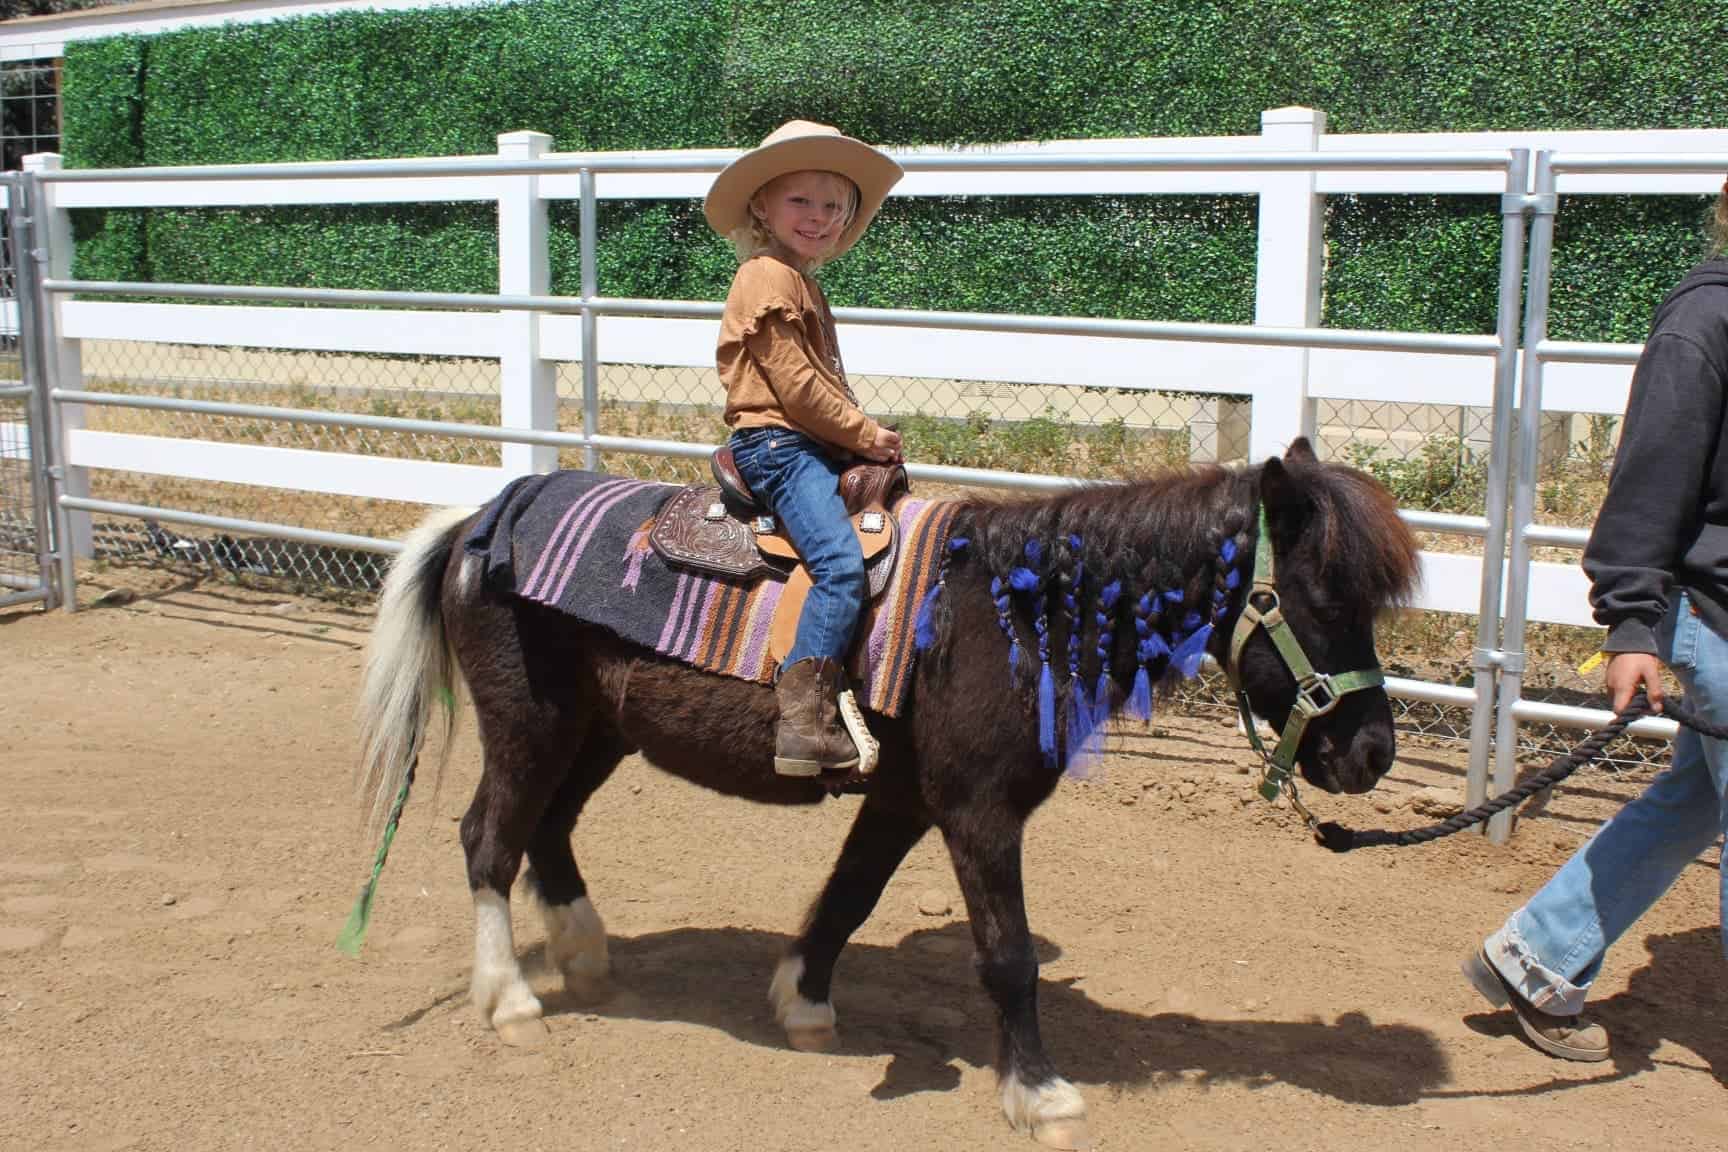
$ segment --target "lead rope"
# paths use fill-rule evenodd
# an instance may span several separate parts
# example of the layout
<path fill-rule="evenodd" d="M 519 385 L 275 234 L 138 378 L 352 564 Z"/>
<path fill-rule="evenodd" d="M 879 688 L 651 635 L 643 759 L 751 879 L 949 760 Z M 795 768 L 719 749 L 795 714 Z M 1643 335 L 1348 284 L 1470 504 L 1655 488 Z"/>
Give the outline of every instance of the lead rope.
<path fill-rule="evenodd" d="M 1331 822 L 1319 823 L 1305 807 L 1294 801 L 1294 784 L 1289 785 L 1292 802 L 1322 846 L 1338 854 L 1363 847 L 1416 845 L 1432 842 L 1478 824 L 1569 777 L 1580 768 L 1599 759 L 1609 744 L 1619 737 L 1632 722 L 1655 711 L 1642 691 L 1635 694 L 1625 709 L 1545 769 L 1529 777 L 1509 791 L 1436 824 L 1401 831 L 1384 829 L 1356 830 Z M 1728 726 L 1715 725 L 1701 719 L 1688 706 L 1673 698 L 1665 698 L 1659 711 L 1663 715 L 1706 736 L 1728 740 Z"/>

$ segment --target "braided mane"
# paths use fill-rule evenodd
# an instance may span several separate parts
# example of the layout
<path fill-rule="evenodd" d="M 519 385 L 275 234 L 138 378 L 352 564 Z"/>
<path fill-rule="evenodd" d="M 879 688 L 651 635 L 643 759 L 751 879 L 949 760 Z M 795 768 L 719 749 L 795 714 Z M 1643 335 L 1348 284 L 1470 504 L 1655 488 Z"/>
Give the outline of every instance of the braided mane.
<path fill-rule="evenodd" d="M 1010 640 L 1011 680 L 1030 673 L 1038 686 L 1041 744 L 1048 758 L 1082 760 L 1098 752 L 1104 723 L 1121 706 L 1139 718 L 1150 718 L 1152 687 L 1195 674 L 1219 624 L 1234 611 L 1251 573 L 1261 475 L 1265 466 L 1229 468 L 1204 464 L 1119 485 L 1095 485 L 1045 497 L 967 500 L 953 530 L 967 545 L 951 559 L 956 577 L 971 569 L 989 583 L 1000 627 Z M 1307 501 L 1300 529 L 1287 540 L 1276 535 L 1280 580 L 1303 580 L 1324 587 L 1327 597 L 1370 618 L 1379 609 L 1408 602 L 1419 576 L 1416 542 L 1384 487 L 1356 469 L 1308 460 L 1279 462 Z"/>

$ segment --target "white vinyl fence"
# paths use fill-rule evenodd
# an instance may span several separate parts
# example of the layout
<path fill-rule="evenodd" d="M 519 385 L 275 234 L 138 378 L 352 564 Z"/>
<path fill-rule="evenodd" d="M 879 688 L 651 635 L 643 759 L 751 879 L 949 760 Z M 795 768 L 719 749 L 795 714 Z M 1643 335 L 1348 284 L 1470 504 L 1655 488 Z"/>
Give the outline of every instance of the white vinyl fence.
<path fill-rule="evenodd" d="M 607 299 L 596 294 L 595 262 L 598 201 L 699 198 L 733 152 L 557 154 L 544 134 L 509 133 L 494 156 L 164 169 L 62 171 L 57 155 L 30 157 L 24 181 L 42 267 L 43 333 L 36 383 L 52 400 L 62 598 L 72 607 L 72 558 L 88 550 L 90 513 L 146 516 L 342 548 L 389 552 L 391 541 L 290 525 L 91 499 L 90 474 L 108 469 L 185 481 L 433 504 L 485 502 L 513 475 L 558 467 L 560 449 L 579 449 L 586 464 L 606 458 L 701 457 L 709 445 L 604 434 L 602 399 L 628 388 L 657 403 L 669 378 L 698 382 L 712 370 L 719 302 Z M 1151 431 L 1175 421 L 1207 455 L 1264 459 L 1304 433 L 1328 441 L 1316 413 L 1359 403 L 1488 411 L 1488 490 L 1481 516 L 1405 513 L 1423 531 L 1481 540 L 1480 551 L 1426 551 L 1420 608 L 1476 615 L 1476 689 L 1395 679 L 1396 697 L 1472 708 L 1470 802 L 1486 793 L 1496 682 L 1508 681 L 1516 703 L 1525 622 L 1591 623 L 1577 564 L 1529 561 L 1531 544 L 1577 547 L 1581 532 L 1527 528 L 1543 413 L 1621 413 L 1636 346 L 1567 346 L 1543 341 L 1555 193 L 1708 193 L 1728 164 L 1728 132 L 1327 136 L 1322 113 L 1296 108 L 1267 111 L 1259 137 L 1087 141 L 897 154 L 908 173 L 895 196 L 1254 195 L 1259 219 L 1253 325 L 1238 325 L 849 309 L 836 311 L 854 377 L 920 381 L 958 404 L 1034 386 L 1055 410 L 1110 389 L 1107 416 Z M 497 204 L 499 281 L 497 296 L 70 281 L 72 209 L 381 203 L 472 200 Z M 1319 328 L 1324 261 L 1323 197 L 1347 194 L 1498 194 L 1502 235 L 1496 332 L 1421 334 Z M 152 353 L 234 358 L 237 350 L 269 349 L 291 378 L 294 355 L 397 357 L 438 390 L 438 365 L 482 365 L 480 393 L 497 404 L 497 422 L 404 418 L 391 403 L 372 413 L 94 389 Z M 473 448 L 459 459 L 421 460 L 400 452 L 289 446 L 87 428 L 87 414 L 95 405 L 233 417 L 324 432 L 435 436 Z M 548 296 L 547 204 L 579 201 L 583 289 L 578 297 Z M 914 478 L 1031 489 L 1069 484 L 1070 478 L 913 464 Z M 1501 710 L 1497 782 L 1511 774 L 1514 707 Z M 582 430 L 559 430 L 560 379 L 581 398 Z M 1549 150 L 1623 154 L 1619 166 L 1550 161 Z M 1520 315 L 1527 223 L 1533 228 L 1530 317 Z M 1599 717 L 1575 708 L 1523 717 L 1579 726 Z M 1541 401 L 1517 421 L 1520 371 Z M 1682 161 L 1636 163 L 1624 154 L 1683 154 Z"/>

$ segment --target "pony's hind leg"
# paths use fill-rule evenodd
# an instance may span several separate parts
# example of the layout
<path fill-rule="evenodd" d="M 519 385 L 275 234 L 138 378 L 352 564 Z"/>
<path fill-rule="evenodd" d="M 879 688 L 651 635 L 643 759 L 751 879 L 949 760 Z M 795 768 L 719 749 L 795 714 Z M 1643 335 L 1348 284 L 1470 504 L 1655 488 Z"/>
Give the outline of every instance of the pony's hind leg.
<path fill-rule="evenodd" d="M 471 997 L 482 1018 L 508 1044 L 534 1044 L 543 1039 L 542 1006 L 524 978 L 515 951 L 508 894 L 520 870 L 523 854 L 537 833 L 545 812 L 569 776 L 569 749 L 580 745 L 582 732 L 565 714 L 555 718 L 518 716 L 514 726 L 489 724 L 482 706 L 482 735 L 485 748 L 483 776 L 460 827 L 475 910 L 475 958 L 471 981 Z"/>
<path fill-rule="evenodd" d="M 824 890 L 810 911 L 804 930 L 778 966 L 770 988 L 770 1001 L 791 1045 L 798 1050 L 818 1051 L 830 1048 L 836 1040 L 835 1016 L 831 1001 L 832 968 L 848 939 L 867 919 L 894 871 L 930 826 L 926 817 L 889 806 L 873 791 L 862 805 Z"/>
<path fill-rule="evenodd" d="M 999 1041 L 998 1070 L 1002 1107 L 1011 1124 L 1048 1146 L 1065 1149 L 1090 1148 L 1084 1101 L 1071 1083 L 1058 1074 L 1044 1051 L 1037 1016 L 1037 963 L 1025 910 L 1021 864 L 1023 824 L 998 809 L 990 813 L 967 812 L 945 822 L 944 833 L 966 903 L 975 942 L 979 977 L 998 1009 Z"/>
<path fill-rule="evenodd" d="M 591 734 L 547 808 L 527 849 L 530 865 L 529 877 L 540 900 L 547 934 L 547 959 L 561 974 L 566 990 L 580 1000 L 595 999 L 605 991 L 610 965 L 605 927 L 594 907 L 574 857 L 571 842 L 572 831 L 588 798 L 605 782 L 626 750 L 602 733 Z"/>

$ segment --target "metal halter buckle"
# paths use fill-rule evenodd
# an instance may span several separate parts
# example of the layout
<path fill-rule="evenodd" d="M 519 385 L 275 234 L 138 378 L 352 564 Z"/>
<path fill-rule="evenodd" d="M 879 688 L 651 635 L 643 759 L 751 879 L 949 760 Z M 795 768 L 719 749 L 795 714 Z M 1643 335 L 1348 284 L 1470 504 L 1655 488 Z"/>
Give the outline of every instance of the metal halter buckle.
<path fill-rule="evenodd" d="M 711 502 L 704 513 L 704 519 L 708 521 L 720 521 L 727 518 L 727 510 L 724 502 Z"/>
<path fill-rule="evenodd" d="M 1336 707 L 1340 699 L 1332 685 L 1332 676 L 1327 673 L 1315 673 L 1298 683 L 1294 707 L 1300 710 L 1310 718 L 1325 715 Z M 1323 698 L 1323 703 L 1318 703 L 1316 698 Z"/>

